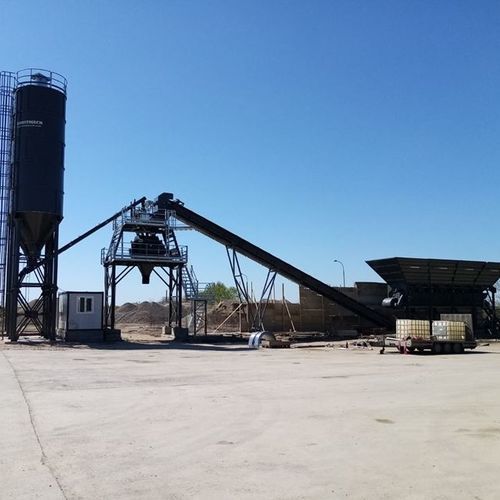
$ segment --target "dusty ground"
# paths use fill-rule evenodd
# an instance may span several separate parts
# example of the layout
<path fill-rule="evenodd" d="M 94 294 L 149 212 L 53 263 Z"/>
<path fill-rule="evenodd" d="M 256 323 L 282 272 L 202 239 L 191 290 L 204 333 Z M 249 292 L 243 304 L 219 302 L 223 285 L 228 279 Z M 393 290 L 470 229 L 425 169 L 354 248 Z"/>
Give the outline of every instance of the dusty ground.
<path fill-rule="evenodd" d="M 166 340 L 170 340 L 170 337 L 167 337 L 162 334 L 162 325 L 142 325 L 131 323 L 118 323 L 116 327 L 120 329 L 123 339 L 132 342 L 151 341 Z"/>
<path fill-rule="evenodd" d="M 0 443 L 0 498 L 137 499 L 310 499 L 341 498 L 368 499 L 499 499 L 498 473 L 500 469 L 500 397 L 498 387 L 500 348 L 493 345 L 465 355 L 444 356 L 384 354 L 373 351 L 322 348 L 250 351 L 244 346 L 123 343 L 115 346 L 71 347 L 0 346 Z"/>

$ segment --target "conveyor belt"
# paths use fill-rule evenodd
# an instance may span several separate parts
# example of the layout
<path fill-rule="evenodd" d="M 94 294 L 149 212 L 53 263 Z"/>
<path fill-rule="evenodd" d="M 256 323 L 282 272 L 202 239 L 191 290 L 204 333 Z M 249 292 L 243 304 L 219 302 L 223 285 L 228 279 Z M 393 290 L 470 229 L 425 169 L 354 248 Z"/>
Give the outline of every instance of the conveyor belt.
<path fill-rule="evenodd" d="M 293 266 L 258 247 L 187 208 L 179 201 L 167 200 L 166 209 L 175 211 L 176 218 L 216 241 L 237 251 L 243 255 L 275 271 L 282 276 L 300 285 L 304 286 L 361 317 L 366 319 L 378 326 L 390 328 L 394 327 L 394 319 L 375 311 Z"/>

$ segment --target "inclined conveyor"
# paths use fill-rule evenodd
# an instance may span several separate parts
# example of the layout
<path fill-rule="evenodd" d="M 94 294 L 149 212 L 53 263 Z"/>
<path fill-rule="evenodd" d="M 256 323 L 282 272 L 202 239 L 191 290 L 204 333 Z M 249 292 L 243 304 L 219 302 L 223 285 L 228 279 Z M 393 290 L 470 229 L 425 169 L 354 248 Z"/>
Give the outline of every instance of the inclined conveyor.
<path fill-rule="evenodd" d="M 274 271 L 293 282 L 306 287 L 359 316 L 364 318 L 377 326 L 393 329 L 395 324 L 394 318 L 387 316 L 372 309 L 308 274 L 220 226 L 184 206 L 182 202 L 173 199 L 169 193 L 163 193 L 158 199 L 158 208 L 174 211 L 177 219 L 216 241 L 234 250 L 256 262 Z"/>

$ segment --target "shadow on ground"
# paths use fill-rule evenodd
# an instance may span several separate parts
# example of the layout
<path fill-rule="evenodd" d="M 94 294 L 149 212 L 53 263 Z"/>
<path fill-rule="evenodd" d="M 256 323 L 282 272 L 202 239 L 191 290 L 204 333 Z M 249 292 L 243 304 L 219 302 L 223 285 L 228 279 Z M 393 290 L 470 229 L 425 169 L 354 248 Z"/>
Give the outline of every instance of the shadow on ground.
<path fill-rule="evenodd" d="M 236 352 L 241 351 L 249 351 L 246 339 L 235 340 L 213 343 L 201 343 L 201 341 L 182 342 L 173 340 L 137 341 L 133 341 L 125 340 L 113 342 L 79 343 L 69 343 L 60 341 L 54 342 L 43 340 L 20 339 L 17 343 L 8 344 L 9 346 L 17 348 L 29 347 L 31 348 L 76 349 L 115 350 L 181 350 L 204 351 Z"/>

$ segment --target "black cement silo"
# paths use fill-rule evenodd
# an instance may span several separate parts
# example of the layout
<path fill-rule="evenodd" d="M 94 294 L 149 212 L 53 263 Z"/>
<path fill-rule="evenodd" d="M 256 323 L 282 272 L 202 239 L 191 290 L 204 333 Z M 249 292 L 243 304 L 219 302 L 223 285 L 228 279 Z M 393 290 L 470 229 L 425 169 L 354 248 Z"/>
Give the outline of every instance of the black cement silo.
<path fill-rule="evenodd" d="M 66 96 L 64 91 L 52 86 L 40 75 L 40 79 L 33 78 L 27 83 L 17 87 L 15 94 L 15 104 L 13 174 L 13 215 L 19 227 L 20 245 L 26 255 L 31 259 L 38 258 L 44 245 L 63 218 L 63 192 Z"/>

